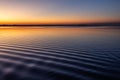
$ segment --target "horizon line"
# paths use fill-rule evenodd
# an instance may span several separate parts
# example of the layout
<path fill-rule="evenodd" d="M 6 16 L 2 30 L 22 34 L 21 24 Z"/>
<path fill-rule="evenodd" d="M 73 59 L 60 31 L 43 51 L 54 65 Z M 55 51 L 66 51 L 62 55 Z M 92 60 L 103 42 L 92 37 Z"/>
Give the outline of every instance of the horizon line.
<path fill-rule="evenodd" d="M 108 22 L 104 23 L 81 23 L 75 24 L 71 23 L 70 25 L 70 23 L 62 24 L 57 23 L 59 24 L 27 24 L 29 23 L 21 24 L 17 23 L 9 24 L 5 23 L 7 24 L 0 24 L 0 26 L 120 26 L 120 22 Z"/>

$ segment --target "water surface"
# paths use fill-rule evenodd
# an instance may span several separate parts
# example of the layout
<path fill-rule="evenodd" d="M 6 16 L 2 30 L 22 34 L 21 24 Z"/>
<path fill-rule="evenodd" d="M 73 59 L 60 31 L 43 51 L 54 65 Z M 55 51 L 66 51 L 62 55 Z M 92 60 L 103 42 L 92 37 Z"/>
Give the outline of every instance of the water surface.
<path fill-rule="evenodd" d="M 119 28 L 99 27 L 89 27 L 83 28 L 85 27 L 75 27 L 77 28 L 72 27 L 67 28 L 61 27 L 63 28 L 57 27 L 33 27 L 29 28 L 29 27 L 25 28 L 15 27 L 6 27 L 8 28 L 1 27 L 0 30 L 0 80 L 9 80 L 10 78 L 13 80 L 71 80 L 69 79 L 76 80 L 108 80 L 112 79 L 115 80 L 119 80 L 120 68 L 120 30 Z"/>

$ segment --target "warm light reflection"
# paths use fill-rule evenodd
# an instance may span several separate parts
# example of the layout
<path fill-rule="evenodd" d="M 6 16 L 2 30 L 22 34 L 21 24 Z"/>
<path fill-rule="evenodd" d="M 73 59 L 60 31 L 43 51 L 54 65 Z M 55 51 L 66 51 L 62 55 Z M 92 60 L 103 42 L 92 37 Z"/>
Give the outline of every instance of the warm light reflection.
<path fill-rule="evenodd" d="M 102 28 L 104 29 L 100 28 L 92 28 L 92 30 L 90 26 L 90 28 L 83 28 L 85 27 L 81 28 L 69 28 L 71 27 L 67 28 L 62 28 L 52 27 L 54 28 L 50 27 L 51 28 L 47 27 L 46 28 L 44 27 L 34 27 L 28 28 L 22 27 L 24 28 L 19 27 L 21 28 L 17 27 L 13 28 L 12 27 L 8 27 L 4 28 L 6 27 L 1 27 L 0 30 L 0 40 L 4 39 L 3 40 L 18 38 L 23 39 L 21 38 L 26 38 L 30 37 L 28 38 L 39 36 L 39 38 L 48 37 L 64 37 L 62 38 L 71 37 L 75 37 L 77 36 L 82 37 L 92 35 L 100 35 L 98 36 L 102 35 L 102 37 L 104 33 L 108 30 L 111 31 L 109 30 L 113 30 L 112 33 L 113 31 L 114 33 L 114 29 L 110 29 L 106 28 L 108 29 Z M 117 32 L 116 28 L 115 31 Z"/>
<path fill-rule="evenodd" d="M 51 34 L 52 33 L 53 34 L 58 33 L 56 34 L 60 33 L 59 34 L 69 33 L 73 34 L 74 33 L 81 33 L 91 32 L 93 31 L 89 31 L 92 29 L 86 28 L 74 28 L 70 27 L 72 28 L 68 27 L 70 28 L 64 28 L 66 27 L 62 28 L 52 27 L 54 28 L 50 27 L 51 28 L 47 27 L 46 28 L 44 27 L 33 27 L 29 28 L 31 27 L 27 28 L 28 27 L 24 28 L 26 27 L 21 28 L 23 27 L 1 27 L 0 30 L 0 34 L 4 33 L 8 34 L 12 34 L 12 33 L 16 34 L 20 33 L 21 34 L 28 34 L 26 33 L 30 34 L 34 33 L 39 34 Z"/>
<path fill-rule="evenodd" d="M 33 27 L 29 28 L 21 27 L 22 28 L 18 27 L 0 27 L 0 44 L 23 44 L 25 45 L 35 43 L 35 44 L 40 43 L 40 45 L 44 44 L 45 43 L 46 45 L 53 42 L 54 43 L 62 40 L 63 43 L 66 40 L 70 41 L 75 42 L 79 40 L 85 41 L 89 40 L 87 41 L 94 39 L 94 38 L 99 40 L 103 40 L 99 38 L 103 37 L 106 38 L 106 36 L 117 36 L 115 35 L 119 36 L 120 32 L 119 29 L 115 29 L 105 28 L 101 29 L 103 28 L 93 28 L 89 27 L 85 28 L 84 27 L 78 28 L 68 27 L 70 28 L 60 27 L 62 28 L 58 27 L 60 28 L 54 27 Z"/>
<path fill-rule="evenodd" d="M 51 36 L 57 36 L 55 37 L 59 36 L 63 36 L 63 35 L 67 37 L 68 35 L 72 36 L 76 36 L 79 35 L 80 36 L 81 35 L 82 36 L 90 34 L 93 34 L 100 31 L 97 31 L 97 29 L 83 28 L 54 28 L 56 27 L 52 28 L 48 28 L 50 27 L 44 28 L 40 27 L 42 28 L 18 28 L 20 27 L 12 28 L 7 28 L 1 27 L 0 30 L 0 36 L 3 37 L 9 38 L 14 37 L 21 37 L 30 36 L 28 37 L 32 36 L 36 36 L 36 35 L 41 37 L 41 36 L 45 37 L 46 35 L 46 37 Z"/>

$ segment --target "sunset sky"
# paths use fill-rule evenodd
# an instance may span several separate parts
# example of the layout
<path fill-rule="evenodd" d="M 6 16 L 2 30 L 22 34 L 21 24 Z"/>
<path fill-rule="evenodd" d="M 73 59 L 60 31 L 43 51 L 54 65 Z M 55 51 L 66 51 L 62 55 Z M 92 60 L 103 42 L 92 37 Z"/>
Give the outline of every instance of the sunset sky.
<path fill-rule="evenodd" d="M 0 0 L 0 24 L 21 23 L 33 23 L 48 24 L 65 23 L 83 23 L 100 22 L 119 22 L 120 20 L 120 0 Z"/>

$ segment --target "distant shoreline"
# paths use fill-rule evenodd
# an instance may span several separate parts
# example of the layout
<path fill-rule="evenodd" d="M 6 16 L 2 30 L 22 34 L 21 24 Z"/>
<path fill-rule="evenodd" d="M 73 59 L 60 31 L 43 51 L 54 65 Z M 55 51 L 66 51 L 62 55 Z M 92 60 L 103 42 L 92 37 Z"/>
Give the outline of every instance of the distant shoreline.
<path fill-rule="evenodd" d="M 65 27 L 70 26 L 74 26 L 78 27 L 82 26 L 86 27 L 84 26 L 88 27 L 86 26 L 120 26 L 120 22 L 116 23 L 95 23 L 81 24 L 0 24 L 0 26 L 27 26 L 25 27 L 30 26 L 67 26 Z"/>

